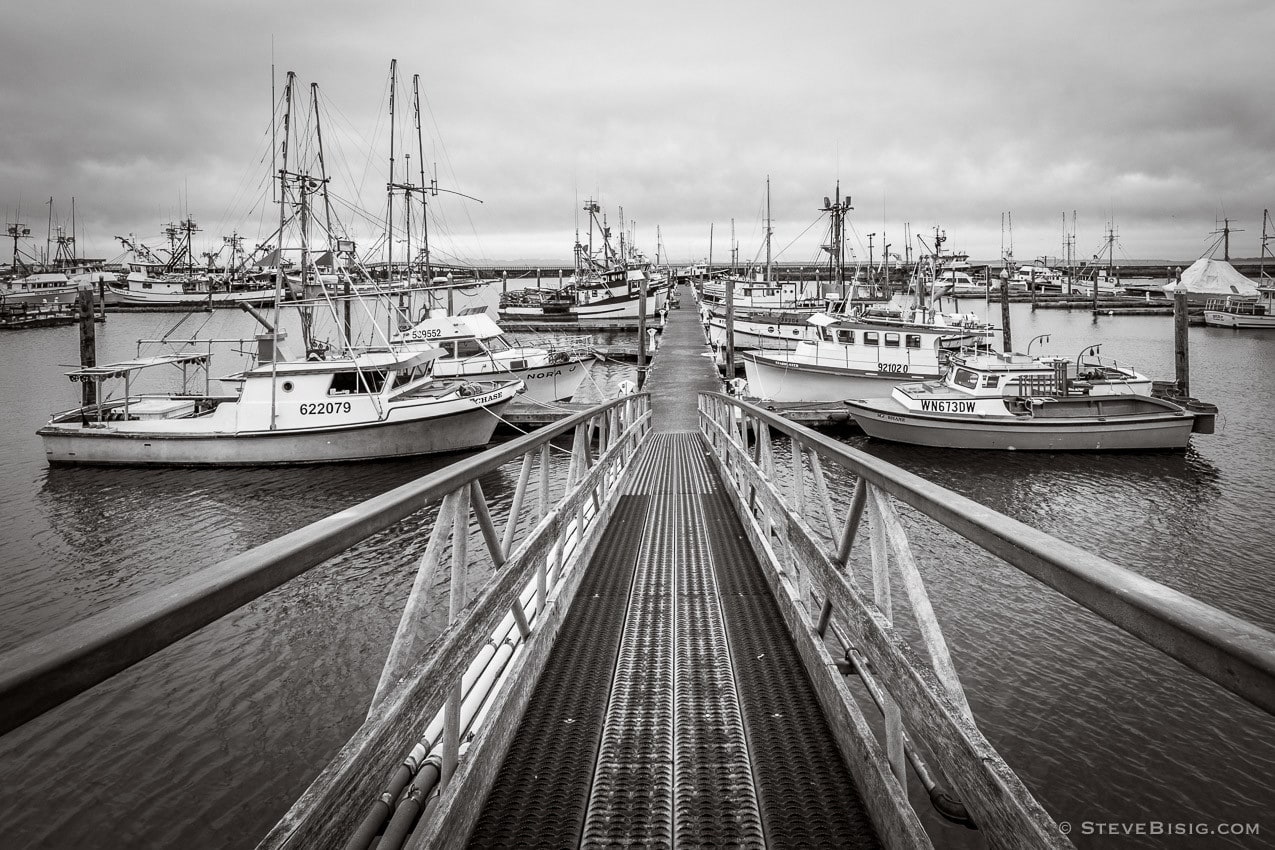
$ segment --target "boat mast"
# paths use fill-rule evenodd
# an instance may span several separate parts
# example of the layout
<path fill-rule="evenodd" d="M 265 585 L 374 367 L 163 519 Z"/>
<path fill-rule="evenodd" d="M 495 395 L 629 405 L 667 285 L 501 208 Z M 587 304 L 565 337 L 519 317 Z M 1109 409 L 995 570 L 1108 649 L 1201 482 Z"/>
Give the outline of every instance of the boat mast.
<path fill-rule="evenodd" d="M 386 232 L 387 252 L 387 288 L 393 280 L 393 192 L 395 180 L 395 120 L 396 70 L 397 60 L 392 58 L 390 70 L 389 117 L 389 179 L 387 189 L 387 228 Z"/>
<path fill-rule="evenodd" d="M 288 154 L 288 138 L 290 127 L 292 90 L 296 72 L 288 71 L 285 89 L 284 133 L 282 151 L 282 165 L 278 172 L 280 212 L 279 243 L 277 247 L 276 286 L 272 327 L 271 376 L 271 397 L 270 430 L 277 430 L 277 373 L 280 307 L 282 295 L 284 268 L 283 263 L 283 237 L 286 220 L 286 189 Z"/>
<path fill-rule="evenodd" d="M 414 110 L 418 147 L 418 162 L 421 196 L 422 220 L 422 234 L 423 282 L 427 287 L 432 279 L 432 269 L 428 234 L 427 195 L 437 195 L 437 180 L 431 175 L 430 183 L 426 185 L 424 163 L 419 91 L 419 74 L 414 74 L 413 79 L 413 88 Z M 449 301 L 452 295 L 449 288 Z"/>
<path fill-rule="evenodd" d="M 13 255 L 12 264 L 15 274 L 21 264 L 19 253 L 18 244 L 20 238 L 29 238 L 31 233 L 30 227 L 29 227 L 17 221 L 8 225 L 7 232 L 9 236 L 13 238 Z M 20 218 L 20 207 L 18 212 L 15 216 L 16 219 Z"/>
<path fill-rule="evenodd" d="M 1261 241 L 1261 249 L 1259 253 L 1259 284 L 1264 286 L 1266 282 L 1266 274 L 1264 268 L 1264 261 L 1269 251 L 1268 244 L 1269 238 L 1267 224 L 1269 220 L 1269 209 L 1264 209 L 1263 213 L 1263 217 Z"/>
<path fill-rule="evenodd" d="M 334 271 L 337 263 L 333 232 L 330 197 L 328 189 L 329 178 L 326 173 L 326 164 L 324 155 L 318 99 L 318 84 L 311 82 L 311 102 L 314 118 L 317 148 L 317 160 L 320 172 L 320 186 L 324 207 L 324 225 L 327 238 L 327 253 Z M 345 318 L 343 328 L 344 344 L 347 350 L 352 347 L 348 273 L 346 273 L 346 297 L 344 301 Z M 315 272 L 321 286 L 322 282 L 316 268 Z M 326 297 L 328 293 L 325 287 L 323 291 Z M 311 342 L 307 339 L 307 349 Z"/>
<path fill-rule="evenodd" d="M 766 283 L 773 281 L 772 270 L 772 263 L 771 240 L 772 231 L 771 222 L 770 179 L 768 174 L 766 181 L 766 231 L 765 235 L 766 243 Z"/>

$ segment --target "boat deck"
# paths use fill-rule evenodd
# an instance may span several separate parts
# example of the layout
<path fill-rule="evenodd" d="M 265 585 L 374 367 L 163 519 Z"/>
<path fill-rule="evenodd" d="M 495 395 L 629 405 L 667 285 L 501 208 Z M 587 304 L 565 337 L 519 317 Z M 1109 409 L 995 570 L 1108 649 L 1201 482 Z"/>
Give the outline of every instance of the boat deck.
<path fill-rule="evenodd" d="M 858 848 L 878 846 L 872 825 L 831 735 L 770 590 L 697 429 L 696 393 L 720 387 L 693 309 L 672 310 L 649 381 L 655 429 L 592 561 L 469 842 L 471 847 L 761 846 Z"/>

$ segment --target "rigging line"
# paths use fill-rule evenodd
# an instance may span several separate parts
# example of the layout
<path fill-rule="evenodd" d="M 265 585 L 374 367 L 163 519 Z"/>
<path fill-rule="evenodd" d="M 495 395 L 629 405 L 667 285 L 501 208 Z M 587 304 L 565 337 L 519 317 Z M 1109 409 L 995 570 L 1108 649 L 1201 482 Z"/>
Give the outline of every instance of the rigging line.
<path fill-rule="evenodd" d="M 776 258 L 783 255 L 793 244 L 811 230 L 823 218 L 822 216 L 811 223 L 785 246 L 772 256 Z"/>

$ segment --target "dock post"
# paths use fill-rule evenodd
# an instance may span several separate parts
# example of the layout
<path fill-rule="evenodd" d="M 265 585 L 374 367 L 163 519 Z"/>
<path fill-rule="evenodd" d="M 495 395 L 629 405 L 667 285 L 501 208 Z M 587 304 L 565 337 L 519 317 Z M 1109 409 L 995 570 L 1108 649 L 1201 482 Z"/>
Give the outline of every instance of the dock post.
<path fill-rule="evenodd" d="M 1032 311 L 1035 312 L 1037 308 L 1037 287 L 1035 277 L 1035 268 L 1033 267 L 1030 273 L 1030 282 Z"/>
<path fill-rule="evenodd" d="M 646 342 L 646 318 L 647 314 L 646 283 L 645 274 L 638 284 L 639 288 L 638 311 L 638 370 L 637 381 L 639 390 L 643 386 L 645 378 L 647 357 Z"/>
<path fill-rule="evenodd" d="M 1002 329 L 1004 353 L 1008 354 L 1013 353 L 1011 329 L 1009 290 L 1009 274 L 1007 269 L 1003 269 L 1000 274 L 1001 286 Z"/>
<path fill-rule="evenodd" d="M 734 296 L 734 282 L 727 278 L 726 283 L 725 350 L 725 376 L 728 383 L 735 377 L 735 361 L 734 338 L 735 317 Z"/>
<path fill-rule="evenodd" d="M 1174 292 L 1175 365 L 1175 379 L 1179 393 L 1184 397 L 1189 397 L 1190 393 L 1189 380 L 1189 358 L 1187 293 L 1179 286 Z"/>
<path fill-rule="evenodd" d="M 80 289 L 77 294 L 77 308 L 79 327 L 80 362 L 82 368 L 96 366 L 94 292 L 90 289 Z M 92 380 L 85 380 L 81 382 L 82 394 L 82 406 L 86 407 L 96 403 L 96 383 Z"/>

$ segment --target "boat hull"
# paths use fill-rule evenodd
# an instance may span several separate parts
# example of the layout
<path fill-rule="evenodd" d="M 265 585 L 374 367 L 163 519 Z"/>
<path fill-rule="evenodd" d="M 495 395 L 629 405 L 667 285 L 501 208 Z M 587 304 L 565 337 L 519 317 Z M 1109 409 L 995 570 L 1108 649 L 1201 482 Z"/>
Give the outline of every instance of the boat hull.
<path fill-rule="evenodd" d="M 250 306 L 267 306 L 274 303 L 275 292 L 273 287 L 260 289 L 206 293 L 145 292 L 108 285 L 104 294 L 105 305 L 112 307 L 136 307 L 184 309 L 203 306 L 224 307 L 237 307 L 244 303 Z"/>
<path fill-rule="evenodd" d="M 588 363 L 580 360 L 570 360 L 566 362 L 519 368 L 498 369 L 492 368 L 488 360 L 486 368 L 479 370 L 458 369 L 452 370 L 448 361 L 436 361 L 434 373 L 436 377 L 456 377 L 471 380 L 498 378 L 523 381 L 526 389 L 519 399 L 534 403 L 549 403 L 571 400 L 590 370 Z"/>
<path fill-rule="evenodd" d="M 915 413 L 891 399 L 844 401 L 857 424 L 871 437 L 908 444 L 947 448 L 1032 451 L 1132 451 L 1166 449 L 1184 449 L 1189 443 L 1194 417 L 1186 412 L 1166 409 L 1161 413 L 1124 417 L 1059 418 L 1025 417 L 989 417 L 981 418 Z"/>
<path fill-rule="evenodd" d="M 868 397 L 887 393 L 897 384 L 938 378 L 938 372 L 882 372 L 802 363 L 798 365 L 768 358 L 754 352 L 745 352 L 742 356 L 750 396 L 782 403 L 799 403 L 840 400 L 849 398 Z"/>
<path fill-rule="evenodd" d="M 487 445 L 499 421 L 498 416 L 512 398 L 512 392 L 498 402 L 464 408 L 439 416 L 391 418 L 374 423 L 318 429 L 184 434 L 170 430 L 116 430 L 63 423 L 46 426 L 38 432 L 44 442 L 47 461 L 53 465 L 257 466 L 269 465 L 301 465 L 386 459 L 467 450 Z"/>
<path fill-rule="evenodd" d="M 1275 329 L 1275 315 L 1240 314 L 1217 310 L 1204 310 L 1204 320 L 1207 325 L 1217 327 L 1226 327 L 1240 329 Z"/>

